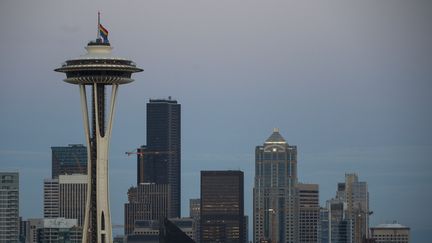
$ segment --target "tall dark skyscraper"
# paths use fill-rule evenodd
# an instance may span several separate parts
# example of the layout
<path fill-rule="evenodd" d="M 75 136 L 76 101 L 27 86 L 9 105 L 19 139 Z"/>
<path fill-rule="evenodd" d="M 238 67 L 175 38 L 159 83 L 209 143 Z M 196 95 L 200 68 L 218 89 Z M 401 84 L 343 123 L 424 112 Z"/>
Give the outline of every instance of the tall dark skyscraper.
<path fill-rule="evenodd" d="M 181 184 L 180 180 L 181 164 L 181 144 L 180 140 L 181 130 L 181 105 L 177 101 L 169 99 L 151 99 L 147 106 L 147 145 L 138 149 L 138 155 L 137 184 L 144 183 L 169 184 L 170 190 L 170 209 L 169 217 L 180 217 L 180 209 L 181 195 L 180 190 Z"/>
<path fill-rule="evenodd" d="M 244 175 L 242 171 L 201 171 L 201 230 L 200 239 L 202 243 L 216 242 L 237 243 L 245 243 L 244 220 Z"/>
<path fill-rule="evenodd" d="M 66 174 L 87 174 L 87 149 L 84 145 L 80 144 L 71 144 L 68 146 L 57 146 L 51 147 L 52 153 L 52 178 L 58 178 L 59 175 Z"/>

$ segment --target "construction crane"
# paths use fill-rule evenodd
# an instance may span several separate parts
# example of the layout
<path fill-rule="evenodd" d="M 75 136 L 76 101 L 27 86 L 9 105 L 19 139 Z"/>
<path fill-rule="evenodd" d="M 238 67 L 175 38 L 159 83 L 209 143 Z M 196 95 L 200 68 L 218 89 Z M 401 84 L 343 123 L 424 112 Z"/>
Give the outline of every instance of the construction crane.
<path fill-rule="evenodd" d="M 128 156 L 131 156 L 133 154 L 141 155 L 148 154 L 157 154 L 155 155 L 162 154 L 171 154 L 175 152 L 171 151 L 149 151 L 141 150 L 139 151 L 136 149 L 130 152 L 126 152 L 124 153 Z"/>

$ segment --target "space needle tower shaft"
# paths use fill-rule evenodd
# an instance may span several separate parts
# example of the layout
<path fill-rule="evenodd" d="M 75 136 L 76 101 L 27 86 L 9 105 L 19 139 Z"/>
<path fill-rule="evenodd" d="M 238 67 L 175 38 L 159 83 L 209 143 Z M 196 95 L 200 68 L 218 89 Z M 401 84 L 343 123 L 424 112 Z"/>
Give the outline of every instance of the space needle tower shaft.
<path fill-rule="evenodd" d="M 67 60 L 60 68 L 55 69 L 55 71 L 65 73 L 66 77 L 65 82 L 78 85 L 80 90 L 81 104 L 83 116 L 84 130 L 88 147 L 88 164 L 87 168 L 88 180 L 86 205 L 82 243 L 112 243 L 112 227 L 109 204 L 108 169 L 108 155 L 114 115 L 116 98 L 119 85 L 129 83 L 133 81 L 131 78 L 132 73 L 144 71 L 138 68 L 133 61 L 123 58 L 116 57 L 112 55 L 112 48 L 108 40 L 108 32 L 100 23 L 98 13 L 98 35 L 96 41 L 89 42 L 86 48 L 87 52 L 86 54 L 77 58 Z M 107 96 L 106 90 L 107 86 L 111 86 L 109 104 L 106 104 Z M 91 101 L 89 101 L 87 93 L 91 93 Z"/>

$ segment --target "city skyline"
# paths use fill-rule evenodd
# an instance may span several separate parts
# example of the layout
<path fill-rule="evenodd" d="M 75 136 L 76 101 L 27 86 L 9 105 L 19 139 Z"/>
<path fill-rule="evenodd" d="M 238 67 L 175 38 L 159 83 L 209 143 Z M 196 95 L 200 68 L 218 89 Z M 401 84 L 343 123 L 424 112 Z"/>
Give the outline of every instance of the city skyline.
<path fill-rule="evenodd" d="M 279 127 L 288 140 L 299 146 L 299 176 L 307 183 L 320 184 L 320 204 L 334 195 L 335 187 L 347 172 L 356 172 L 369 184 L 370 208 L 375 212 L 371 219 L 371 226 L 395 219 L 411 227 L 412 239 L 416 237 L 416 231 L 431 232 L 432 226 L 425 216 L 431 213 L 426 205 L 432 196 L 421 192 L 430 190 L 432 169 L 428 162 L 431 155 L 431 95 L 430 41 L 432 34 L 429 25 L 431 4 L 399 3 L 339 3 L 334 5 L 272 2 L 266 4 L 255 2 L 245 5 L 234 3 L 157 3 L 121 5 L 111 2 L 107 5 L 91 3 L 88 9 L 81 9 L 77 3 L 60 4 L 43 1 L 39 3 L 1 3 L 0 18 L 1 42 L 0 79 L 4 85 L 0 96 L 1 134 L 0 149 L 1 171 L 18 170 L 20 174 L 20 215 L 26 218 L 41 216 L 43 179 L 50 176 L 50 146 L 85 143 L 75 89 L 59 82 L 61 76 L 51 71 L 66 57 L 76 56 L 83 45 L 94 36 L 95 14 L 99 8 L 103 12 L 116 53 L 130 57 L 147 70 L 132 86 L 120 91 L 110 156 L 111 182 L 111 205 L 114 223 L 122 223 L 122 206 L 127 200 L 125 192 L 136 180 L 136 160 L 123 154 L 145 143 L 145 103 L 148 99 L 172 96 L 182 104 L 182 215 L 188 215 L 188 199 L 199 196 L 199 170 L 240 169 L 245 172 L 245 214 L 251 216 L 252 186 L 254 169 L 253 148 L 264 139 L 273 127 Z M 409 213 L 402 209 L 409 208 L 426 208 L 426 213 Z M 131 23 L 139 25 L 144 30 L 137 33 Z M 23 202 L 35 201 L 34 208 Z M 76 17 L 75 11 L 81 11 L 83 16 Z M 401 196 L 398 190 L 403 190 L 407 196 Z M 115 178 L 127 178 L 121 182 Z M 48 7 L 58 11 L 47 11 Z"/>

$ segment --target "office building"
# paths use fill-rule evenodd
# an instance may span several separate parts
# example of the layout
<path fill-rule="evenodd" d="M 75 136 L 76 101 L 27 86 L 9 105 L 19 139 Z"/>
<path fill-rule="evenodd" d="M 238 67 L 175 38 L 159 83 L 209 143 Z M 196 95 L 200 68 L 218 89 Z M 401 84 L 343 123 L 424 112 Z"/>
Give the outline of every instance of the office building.
<path fill-rule="evenodd" d="M 166 184 L 143 183 L 135 187 L 131 187 L 128 192 L 128 203 L 126 203 L 124 207 L 125 213 L 124 223 L 125 229 L 125 235 L 131 235 L 134 231 L 135 222 L 139 220 L 161 220 L 168 216 L 170 205 L 170 187 Z"/>
<path fill-rule="evenodd" d="M 201 199 L 191 199 L 189 200 L 190 204 L 190 213 L 189 217 L 193 219 L 194 226 L 195 230 L 196 228 L 195 235 L 193 238 L 196 242 L 200 242 L 200 213 L 201 205 L 200 207 L 201 201 Z"/>
<path fill-rule="evenodd" d="M 329 211 L 326 206 L 325 208 L 320 208 L 320 218 L 319 233 L 319 237 L 320 237 L 317 242 L 320 243 L 327 243 L 331 242 L 329 240 Z"/>
<path fill-rule="evenodd" d="M 44 179 L 44 218 L 57 218 L 59 217 L 69 219 L 77 219 L 78 226 L 83 226 L 83 222 L 85 217 L 85 206 L 87 195 L 87 187 L 88 177 L 84 174 L 73 174 L 69 175 L 61 175 L 56 179 Z"/>
<path fill-rule="evenodd" d="M 70 219 L 77 219 L 77 226 L 83 226 L 85 215 L 85 204 L 87 196 L 87 185 L 88 179 L 87 175 L 79 174 L 75 174 L 71 175 L 59 175 L 59 217 Z"/>
<path fill-rule="evenodd" d="M 347 217 L 346 212 L 346 203 L 339 199 L 332 199 L 327 201 L 326 205 L 327 207 L 327 214 L 328 218 L 327 223 L 328 229 L 322 229 L 323 232 L 327 232 L 329 234 L 326 236 L 324 236 L 326 240 L 327 238 L 329 243 L 352 243 L 352 220 Z"/>
<path fill-rule="evenodd" d="M 299 202 L 298 201 L 299 209 L 298 217 L 299 221 L 299 242 L 302 243 L 318 242 L 320 238 L 319 233 L 320 217 L 319 194 L 319 186 L 316 184 L 303 184 L 299 183 L 297 186 L 297 190 Z"/>
<path fill-rule="evenodd" d="M 347 173 L 345 176 L 345 183 L 338 183 L 337 199 L 344 201 L 346 205 L 346 210 L 345 214 L 347 219 L 351 220 L 352 224 L 352 237 L 353 243 L 362 243 L 363 240 L 369 238 L 369 198 L 367 186 L 367 182 L 359 182 L 357 174 L 351 173 Z"/>
<path fill-rule="evenodd" d="M 25 243 L 26 239 L 26 234 L 28 225 L 28 221 L 27 220 L 23 220 L 22 217 L 19 217 L 19 242 L 21 243 Z"/>
<path fill-rule="evenodd" d="M 59 181 L 57 177 L 57 179 L 47 178 L 49 179 L 44 179 L 44 207 L 43 212 L 44 218 L 58 218 L 60 214 L 59 213 Z"/>
<path fill-rule="evenodd" d="M 77 226 L 77 221 L 74 219 L 57 218 L 55 219 L 43 219 L 43 227 L 37 230 L 38 243 L 50 242 L 51 243 L 81 243 L 82 233 L 82 228 Z"/>
<path fill-rule="evenodd" d="M 71 144 L 67 146 L 57 146 L 51 147 L 52 155 L 52 179 L 56 179 L 59 175 L 72 174 L 87 174 L 87 149 L 84 145 L 80 144 Z"/>
<path fill-rule="evenodd" d="M 19 176 L 18 172 L 0 172 L 0 242 L 14 243 L 18 243 L 19 239 L 19 226 L 20 222 L 19 215 Z"/>
<path fill-rule="evenodd" d="M 25 235 L 26 235 L 26 243 L 38 243 L 38 229 L 39 229 L 43 228 L 44 224 L 44 219 L 38 218 L 34 218 L 32 219 L 28 219 L 27 222 L 27 227 Z"/>
<path fill-rule="evenodd" d="M 190 213 L 189 217 L 194 218 L 199 218 L 200 214 L 200 207 L 201 199 L 191 199 L 189 200 L 190 204 Z"/>
<path fill-rule="evenodd" d="M 200 211 L 201 221 L 200 228 L 201 226 L 200 241 L 202 243 L 212 242 L 241 243 L 245 243 L 244 234 L 244 175 L 242 171 L 201 171 L 201 207 Z"/>
<path fill-rule="evenodd" d="M 298 199 L 296 186 L 298 181 L 297 176 L 297 147 L 288 144 L 280 134 L 279 129 L 275 129 L 270 137 L 266 140 L 262 146 L 257 146 L 255 150 L 255 175 L 253 195 L 253 207 L 254 211 L 253 222 L 253 230 L 254 242 L 280 242 L 295 243 L 299 242 L 298 235 Z"/>
<path fill-rule="evenodd" d="M 375 241 L 377 243 L 410 243 L 410 228 L 394 222 L 395 223 L 387 224 L 381 224 L 377 226 L 373 227 L 370 228 L 371 232 L 371 236 Z"/>
<path fill-rule="evenodd" d="M 181 183 L 180 179 L 181 167 L 181 144 L 180 140 L 181 130 L 181 105 L 177 101 L 169 99 L 151 99 L 147 106 L 147 145 L 138 149 L 137 164 L 137 184 L 146 183 L 169 184 L 171 188 L 170 203 L 170 218 L 180 217 L 180 208 L 181 194 L 180 189 Z"/>

